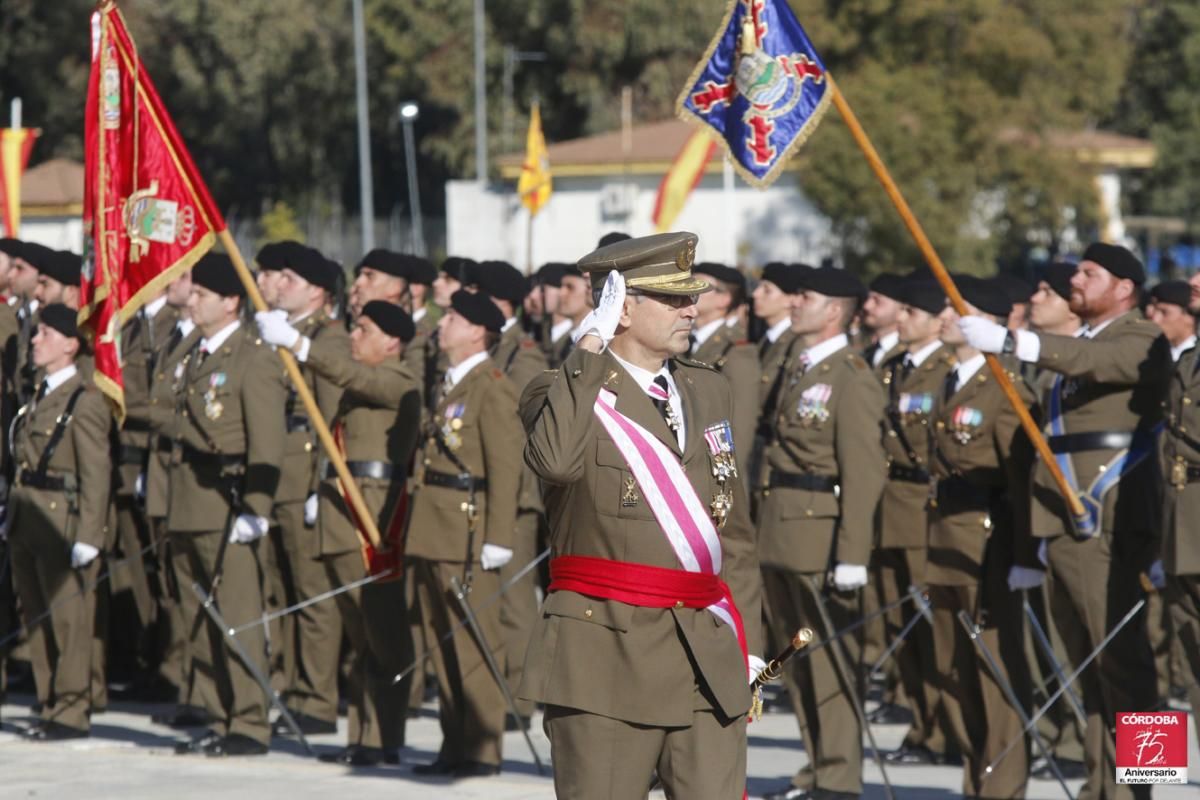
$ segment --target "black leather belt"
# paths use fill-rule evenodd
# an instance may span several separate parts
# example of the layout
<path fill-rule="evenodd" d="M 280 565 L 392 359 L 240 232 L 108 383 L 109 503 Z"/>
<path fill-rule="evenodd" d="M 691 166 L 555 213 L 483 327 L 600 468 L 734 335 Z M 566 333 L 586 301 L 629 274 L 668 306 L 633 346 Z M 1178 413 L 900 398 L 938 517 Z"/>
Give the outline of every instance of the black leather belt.
<path fill-rule="evenodd" d="M 972 508 L 986 510 L 990 507 L 991 499 L 991 491 L 990 487 L 974 484 L 963 475 L 954 475 L 948 478 L 942 478 L 937 481 L 936 498 L 938 505 L 949 506 L 960 511 Z"/>
<path fill-rule="evenodd" d="M 119 449 L 118 458 L 121 465 L 140 465 L 145 463 L 149 451 L 147 448 L 122 444 Z"/>
<path fill-rule="evenodd" d="M 126 418 L 121 429 L 123 432 L 148 433 L 152 431 L 150 422 L 146 419 L 134 419 Z"/>
<path fill-rule="evenodd" d="M 1186 469 L 1186 479 L 1187 483 L 1200 482 L 1200 466 L 1195 466 L 1189 465 Z"/>
<path fill-rule="evenodd" d="M 367 478 L 381 480 L 391 479 L 395 473 L 394 467 L 391 463 L 380 461 L 347 461 L 345 465 L 353 478 Z M 324 472 L 324 478 L 329 479 L 337 477 L 336 471 L 331 463 L 327 463 Z"/>
<path fill-rule="evenodd" d="M 65 476 L 49 475 L 39 475 L 33 470 L 22 469 L 18 476 L 18 485 L 48 491 L 65 491 L 67 482 Z"/>
<path fill-rule="evenodd" d="M 479 491 L 485 490 L 487 486 L 487 479 L 428 470 L 424 473 L 423 484 L 430 486 L 436 486 L 464 491 L 474 490 Z"/>
<path fill-rule="evenodd" d="M 768 488 L 784 488 L 799 489 L 816 492 L 833 493 L 838 485 L 838 478 L 833 476 L 818 475 L 810 473 L 791 473 L 772 470 L 769 479 Z"/>
<path fill-rule="evenodd" d="M 172 440 L 164 436 L 158 436 L 156 439 L 155 450 L 160 453 L 169 453 L 173 448 Z"/>
<path fill-rule="evenodd" d="M 1089 432 L 1052 436 L 1048 437 L 1048 444 L 1052 452 L 1057 454 L 1099 450 L 1117 450 L 1129 448 L 1133 441 L 1133 432 Z"/>
<path fill-rule="evenodd" d="M 182 461 L 197 466 L 203 466 L 219 468 L 224 468 L 234 466 L 243 466 L 245 462 L 245 454 L 228 454 L 212 453 L 198 450 L 186 444 L 182 444 Z"/>
<path fill-rule="evenodd" d="M 298 431 L 309 432 L 313 431 L 308 417 L 304 415 L 293 415 L 286 416 L 286 429 L 289 434 Z"/>
<path fill-rule="evenodd" d="M 897 464 L 890 464 L 888 470 L 888 478 L 896 481 L 926 484 L 930 481 L 930 475 L 928 471 L 922 468 L 912 467 L 908 467 Z"/>

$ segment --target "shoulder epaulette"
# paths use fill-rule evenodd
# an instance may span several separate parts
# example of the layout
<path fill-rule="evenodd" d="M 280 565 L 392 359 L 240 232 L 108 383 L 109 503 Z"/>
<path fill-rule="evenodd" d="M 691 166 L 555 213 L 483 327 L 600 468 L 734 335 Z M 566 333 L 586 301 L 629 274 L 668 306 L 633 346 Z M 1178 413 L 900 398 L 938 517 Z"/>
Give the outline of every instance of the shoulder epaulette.
<path fill-rule="evenodd" d="M 716 372 L 720 371 L 713 366 L 707 363 L 686 357 L 678 356 L 675 359 L 677 363 L 686 366 L 694 367 Z"/>
<path fill-rule="evenodd" d="M 846 360 L 853 368 L 861 370 L 868 370 L 869 366 L 863 357 L 858 353 L 853 351 L 846 354 Z"/>

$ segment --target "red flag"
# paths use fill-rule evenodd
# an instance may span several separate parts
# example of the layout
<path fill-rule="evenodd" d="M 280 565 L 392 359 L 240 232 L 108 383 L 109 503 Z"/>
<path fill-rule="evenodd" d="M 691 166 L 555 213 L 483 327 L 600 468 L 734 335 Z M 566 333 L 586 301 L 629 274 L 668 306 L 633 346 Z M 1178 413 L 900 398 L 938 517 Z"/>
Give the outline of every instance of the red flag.
<path fill-rule="evenodd" d="M 41 133 L 40 129 L 11 128 L 0 131 L 0 205 L 3 211 L 3 222 L 6 236 L 17 238 L 20 230 L 21 214 L 20 184 L 35 140 Z"/>
<path fill-rule="evenodd" d="M 213 244 L 226 225 L 141 62 L 118 9 L 108 0 L 92 16 L 92 60 L 85 121 L 85 255 L 81 286 L 79 323 L 91 338 L 95 355 L 95 383 L 114 403 L 118 419 L 123 419 L 124 409 L 119 337 L 121 326 L 178 275 L 190 268 Z"/>

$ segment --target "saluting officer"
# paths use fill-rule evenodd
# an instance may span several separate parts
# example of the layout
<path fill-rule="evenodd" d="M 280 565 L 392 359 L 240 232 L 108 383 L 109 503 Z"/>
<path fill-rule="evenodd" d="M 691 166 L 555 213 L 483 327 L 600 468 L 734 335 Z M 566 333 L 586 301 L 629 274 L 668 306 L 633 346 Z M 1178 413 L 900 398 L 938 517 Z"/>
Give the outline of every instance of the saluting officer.
<path fill-rule="evenodd" d="M 76 312 L 60 303 L 42 307 L 32 345 L 32 365 L 45 374 L 30 404 L 23 408 L 14 425 L 15 484 L 10 497 L 9 543 L 15 584 L 26 626 L 39 619 L 29 636 L 29 647 L 41 710 L 38 723 L 22 733 L 28 739 L 45 742 L 89 736 L 91 706 L 91 671 L 94 606 L 90 599 L 103 561 L 98 557 L 108 536 L 107 518 L 111 496 L 111 463 L 108 446 L 112 420 L 107 402 L 74 366 L 82 347 L 76 326 Z"/>
<path fill-rule="evenodd" d="M 306 368 L 344 390 L 332 426 L 335 440 L 378 528 L 392 549 L 384 555 L 369 549 L 360 523 L 335 472 L 324 459 L 315 545 L 329 590 L 346 586 L 363 578 L 364 562 L 373 574 L 383 573 L 374 583 L 337 595 L 342 624 L 353 649 L 353 666 L 349 687 L 349 743 L 341 752 L 322 755 L 322 760 L 353 766 L 372 766 L 382 762 L 399 763 L 408 686 L 394 686 L 391 679 L 411 661 L 413 648 L 406 623 L 395 618 L 405 609 L 405 595 L 399 563 L 408 467 L 419 433 L 421 403 L 418 380 L 403 361 L 404 346 L 412 341 L 416 330 L 408 314 L 398 305 L 377 300 L 364 303 L 358 310 L 350 336 L 350 359 L 340 342 L 330 337 L 307 338 L 275 311 L 257 314 L 257 323 L 265 342 L 294 349 Z M 337 641 L 327 641 L 317 645 L 337 653 Z"/>
<path fill-rule="evenodd" d="M 439 325 L 439 343 L 449 362 L 418 458 L 412 513 L 406 542 L 424 634 L 438 680 L 439 716 L 443 739 L 436 761 L 415 767 L 414 773 L 463 777 L 493 775 L 500 771 L 505 705 L 501 688 L 487 666 L 477 638 L 460 635 L 444 641 L 452 626 L 465 624 L 463 608 L 454 600 L 451 579 L 469 580 L 474 596 L 492 597 L 501 587 L 497 569 L 510 558 L 517 511 L 522 439 L 512 384 L 488 354 L 488 346 L 500 336 L 504 316 L 487 296 L 459 290 L 451 298 L 451 304 Z M 499 622 L 499 604 L 479 604 L 473 616 L 498 662 L 503 663 L 503 640 Z"/>
<path fill-rule="evenodd" d="M 270 740 L 266 696 L 253 674 L 237 655 L 228 651 L 216 624 L 195 624 L 203 612 L 193 588 L 194 583 L 209 592 L 217 575 L 221 575 L 214 600 L 230 621 L 261 618 L 264 606 L 257 541 L 266 534 L 285 450 L 284 406 L 287 392 L 276 357 L 239 318 L 244 289 L 228 256 L 208 253 L 194 266 L 188 310 L 201 335 L 180 365 L 181 381 L 176 407 L 178 419 L 171 457 L 167 526 L 185 619 L 193 626 L 192 655 L 195 670 L 212 674 L 213 683 L 199 699 L 213 722 L 209 732 L 177 746 L 176 752 L 226 756 L 266 754 Z M 265 640 L 261 625 L 238 634 L 260 673 L 265 667 Z"/>
<path fill-rule="evenodd" d="M 1171 366 L 1167 342 L 1137 308 L 1139 288 L 1146 278 L 1142 263 L 1126 248 L 1097 242 L 1088 247 L 1072 280 L 1071 307 L 1087 325 L 1078 338 L 1020 330 L 1014 333 L 983 317 L 964 317 L 959 323 L 968 344 L 984 352 L 1013 352 L 1022 360 L 1058 373 L 1045 402 L 1050 448 L 1084 503 L 1086 515 L 1076 520 L 1065 504 L 1046 466 L 1039 461 L 1033 476 L 1032 534 L 1042 540 L 1053 612 L 1074 664 L 1082 662 L 1137 602 L 1142 592 L 1139 577 L 1157 557 L 1160 542 L 1161 488 L 1154 462 L 1155 429 L 1162 416 L 1161 402 Z M 1155 674 L 1142 614 L 1121 629 L 1080 678 L 1088 721 L 1086 757 L 1089 773 L 1083 797 L 1149 796 L 1149 786 L 1115 785 L 1115 719 L 1118 711 L 1143 711 L 1155 706 Z M 1039 584 L 1042 575 L 1036 572 L 1014 576 L 1016 589 Z"/>
<path fill-rule="evenodd" d="M 867 291 L 857 279 L 845 270 L 826 267 L 809 272 L 793 303 L 791 319 L 797 342 L 773 419 L 774 442 L 767 452 L 769 476 L 758 520 L 758 550 L 763 569 L 764 592 L 775 635 L 785 642 L 799 626 L 812 627 L 823 640 L 836 632 L 825 628 L 818 605 L 824 602 L 836 631 L 848 626 L 861 615 L 858 590 L 867 583 L 875 512 L 884 485 L 884 458 L 878 432 L 884 405 L 883 391 L 869 366 L 850 346 L 846 331 Z M 811 791 L 806 791 L 807 776 L 797 774 L 791 785 L 766 796 L 778 800 L 806 797 L 836 798 L 860 796 L 862 789 L 862 730 L 851 698 L 863 696 L 856 668 L 860 633 L 842 636 L 848 656 L 841 664 L 855 673 L 845 675 L 832 648 L 822 648 L 808 657 L 791 662 L 790 672 L 800 695 L 794 700 L 811 766 Z"/>

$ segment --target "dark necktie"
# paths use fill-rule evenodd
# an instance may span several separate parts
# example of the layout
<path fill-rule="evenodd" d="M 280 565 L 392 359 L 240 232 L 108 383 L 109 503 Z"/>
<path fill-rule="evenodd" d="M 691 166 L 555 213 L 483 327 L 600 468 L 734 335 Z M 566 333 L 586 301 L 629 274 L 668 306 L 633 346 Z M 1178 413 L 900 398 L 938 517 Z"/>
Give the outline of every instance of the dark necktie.
<path fill-rule="evenodd" d="M 880 343 L 876 342 L 868 347 L 864 352 L 864 358 L 870 367 L 876 367 L 875 359 L 881 348 Z"/>
<path fill-rule="evenodd" d="M 958 384 L 958 374 L 957 367 L 948 373 L 945 380 L 943 390 L 943 400 L 948 404 L 957 390 Z"/>
<path fill-rule="evenodd" d="M 689 355 L 694 355 L 696 351 L 698 344 L 697 337 L 693 334 L 689 334 L 688 341 L 689 339 Z"/>
<path fill-rule="evenodd" d="M 669 386 L 664 375 L 658 375 L 654 379 L 652 383 L 647 390 L 652 402 L 672 430 L 676 427 L 672 423 L 672 417 L 669 406 L 669 399 L 670 395 Z"/>
<path fill-rule="evenodd" d="M 34 405 L 36 406 L 39 402 L 45 398 L 49 390 L 48 381 L 44 379 L 40 383 L 34 399 Z"/>

